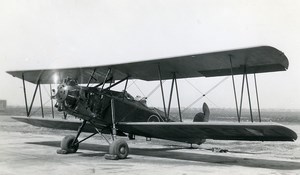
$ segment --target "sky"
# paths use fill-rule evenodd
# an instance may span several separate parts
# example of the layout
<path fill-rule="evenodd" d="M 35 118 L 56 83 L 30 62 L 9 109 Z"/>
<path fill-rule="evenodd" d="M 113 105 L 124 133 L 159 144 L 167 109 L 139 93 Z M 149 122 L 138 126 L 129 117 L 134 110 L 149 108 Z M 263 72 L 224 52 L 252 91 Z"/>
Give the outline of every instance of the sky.
<path fill-rule="evenodd" d="M 57 68 L 113 64 L 191 54 L 202 53 L 265 45 L 273 46 L 285 53 L 289 60 L 289 69 L 284 72 L 258 74 L 257 76 L 260 104 L 261 108 L 294 109 L 300 109 L 300 84 L 299 80 L 300 70 L 300 48 L 300 11 L 300 1 L 294 0 L 281 1 L 277 0 L 231 0 L 227 1 L 217 0 L 141 0 L 137 1 L 123 0 L 91 0 L 87 1 L 73 0 L 0 0 L 0 99 L 6 99 L 9 105 L 25 105 L 21 80 L 8 75 L 5 71 L 13 70 Z M 188 106 L 203 93 L 208 91 L 225 77 L 218 77 L 214 78 L 196 78 L 185 80 L 179 80 L 180 98 L 182 106 Z M 223 83 L 194 105 L 193 107 L 200 107 L 204 101 L 213 107 L 230 108 L 235 107 L 231 78 L 227 78 Z M 134 95 L 147 95 L 159 83 L 136 80 L 128 90 Z M 162 106 L 160 91 L 156 91 L 148 100 L 149 104 L 156 106 Z M 253 76 L 250 74 L 252 98 L 253 107 L 256 105 Z M 48 101 L 49 86 L 42 86 L 44 103 Z M 238 99 L 240 99 L 241 76 L 236 76 Z M 27 82 L 26 86 L 30 99 L 35 86 Z M 170 88 L 170 82 L 165 82 L 164 87 L 167 95 Z M 248 107 L 246 93 L 244 99 L 244 108 Z M 175 97 L 171 106 L 176 107 Z M 33 105 L 39 105 L 38 99 Z"/>

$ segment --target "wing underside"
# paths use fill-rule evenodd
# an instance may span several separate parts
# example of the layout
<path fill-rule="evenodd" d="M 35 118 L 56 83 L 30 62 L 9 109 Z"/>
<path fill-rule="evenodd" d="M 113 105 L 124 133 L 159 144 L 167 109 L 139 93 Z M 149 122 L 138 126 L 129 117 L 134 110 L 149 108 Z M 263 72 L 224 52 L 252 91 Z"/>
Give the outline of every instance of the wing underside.
<path fill-rule="evenodd" d="M 57 76 L 61 79 L 68 77 L 77 79 L 80 84 L 88 83 L 94 71 L 94 76 L 97 80 L 93 83 L 102 83 L 109 69 L 113 70 L 111 75 L 114 80 L 119 80 L 128 76 L 132 79 L 139 79 L 148 81 L 159 80 L 158 71 L 158 66 L 160 67 L 162 79 L 172 79 L 175 72 L 177 78 L 206 77 L 223 76 L 231 74 L 231 67 L 234 74 L 271 72 L 278 71 L 285 71 L 288 67 L 288 59 L 283 53 L 275 48 L 268 46 L 259 46 L 261 47 L 256 47 L 208 53 L 174 57 L 135 62 L 110 65 L 103 65 L 88 67 L 84 67 L 57 69 L 29 70 L 10 71 L 6 72 L 18 78 L 23 78 L 27 81 L 34 83 L 47 84 L 56 83 L 53 76 Z"/>
<path fill-rule="evenodd" d="M 288 128 L 276 123 L 257 123 L 253 124 L 227 123 L 222 123 L 200 122 L 194 123 L 171 122 L 167 123 L 162 122 L 156 123 L 157 122 L 147 123 L 135 123 L 118 123 L 117 128 L 123 132 L 149 137 L 191 143 L 201 143 L 202 139 L 229 140 L 261 141 L 293 141 L 297 139 L 297 134 Z"/>

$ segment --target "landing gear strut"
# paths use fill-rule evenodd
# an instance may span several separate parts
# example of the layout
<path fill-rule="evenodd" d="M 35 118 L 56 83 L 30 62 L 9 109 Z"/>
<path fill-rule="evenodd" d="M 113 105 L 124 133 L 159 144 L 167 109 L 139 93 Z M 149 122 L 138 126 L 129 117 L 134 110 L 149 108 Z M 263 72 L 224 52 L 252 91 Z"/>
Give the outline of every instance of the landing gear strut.
<path fill-rule="evenodd" d="M 121 139 L 116 139 L 116 135 L 115 118 L 115 114 L 114 99 L 111 99 L 112 118 L 112 136 L 113 142 L 110 144 L 109 149 L 109 154 L 106 154 L 105 157 L 106 159 L 113 160 L 123 159 L 127 158 L 129 152 L 129 148 L 128 145 L 125 140 Z"/>

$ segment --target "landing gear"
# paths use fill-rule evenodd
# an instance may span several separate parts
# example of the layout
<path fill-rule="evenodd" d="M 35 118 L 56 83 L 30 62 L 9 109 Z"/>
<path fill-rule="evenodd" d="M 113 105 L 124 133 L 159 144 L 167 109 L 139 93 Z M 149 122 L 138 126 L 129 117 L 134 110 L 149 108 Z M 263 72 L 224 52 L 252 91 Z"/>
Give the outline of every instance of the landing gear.
<path fill-rule="evenodd" d="M 111 133 L 113 142 L 110 144 L 108 140 L 102 135 L 102 130 L 99 131 L 97 127 L 93 122 L 89 121 L 89 125 L 93 126 L 96 131 L 96 132 L 85 138 L 79 141 L 78 142 L 78 138 L 81 133 L 87 122 L 88 121 L 84 120 L 79 128 L 76 136 L 73 136 L 69 135 L 64 137 L 61 142 L 61 149 L 56 151 L 58 154 L 62 154 L 75 153 L 78 149 L 80 143 L 97 134 L 100 134 L 109 144 L 109 154 L 106 154 L 105 157 L 107 159 L 114 160 L 123 159 L 127 158 L 127 157 L 129 153 L 129 148 L 127 143 L 124 139 L 116 139 L 117 131 L 115 124 L 114 100 L 112 98 L 111 100 L 112 118 L 112 122 Z M 131 138 L 134 139 L 134 135 L 131 135 Z"/>
<path fill-rule="evenodd" d="M 75 136 L 71 135 L 68 135 L 64 137 L 61 142 L 61 150 L 65 151 L 67 153 L 76 153 L 78 149 L 79 145 L 80 144 L 77 144 L 78 141 Z"/>
<path fill-rule="evenodd" d="M 109 149 L 109 154 L 106 154 L 105 157 L 107 159 L 113 160 L 124 159 L 128 156 L 129 150 L 128 145 L 125 140 L 120 139 L 116 139 L 116 135 L 117 131 L 115 125 L 115 113 L 114 100 L 112 97 L 111 101 L 112 119 L 112 136 L 113 142 L 110 144 Z"/>
<path fill-rule="evenodd" d="M 79 145 L 79 143 L 83 141 L 78 142 L 78 138 L 87 121 L 85 120 L 84 120 L 80 127 L 79 126 L 78 131 L 76 137 L 72 135 L 68 135 L 63 138 L 61 142 L 61 149 L 56 151 L 58 152 L 56 153 L 61 154 L 76 153 L 78 149 Z M 95 135 L 96 134 L 92 134 L 91 136 Z"/>
<path fill-rule="evenodd" d="M 109 149 L 109 153 L 110 155 L 114 155 L 117 156 L 118 159 L 124 159 L 128 156 L 129 150 L 128 144 L 127 144 L 125 140 L 119 139 L 114 141 L 110 144 Z"/>

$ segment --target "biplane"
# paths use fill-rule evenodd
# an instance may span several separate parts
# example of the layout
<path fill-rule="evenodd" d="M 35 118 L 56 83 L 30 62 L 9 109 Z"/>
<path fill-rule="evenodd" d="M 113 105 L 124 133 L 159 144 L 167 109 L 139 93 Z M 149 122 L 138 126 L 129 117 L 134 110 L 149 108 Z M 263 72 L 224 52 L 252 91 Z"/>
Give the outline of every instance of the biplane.
<path fill-rule="evenodd" d="M 112 140 L 109 147 L 109 154 L 114 155 L 116 159 L 125 159 L 129 152 L 128 144 L 122 137 L 133 139 L 137 136 L 143 136 L 147 138 L 155 138 L 197 144 L 205 143 L 205 139 L 226 140 L 265 141 L 293 141 L 297 139 L 296 133 L 290 129 L 280 124 L 268 122 L 262 122 L 259 115 L 259 122 L 254 122 L 251 114 L 251 122 L 241 122 L 235 87 L 234 76 L 243 74 L 243 90 L 245 80 L 248 86 L 247 75 L 267 72 L 284 71 L 288 69 L 288 60 L 284 53 L 271 46 L 254 47 L 209 53 L 199 54 L 127 63 L 86 67 L 58 69 L 28 70 L 8 71 L 11 75 L 23 80 L 27 117 L 20 117 L 15 119 L 35 126 L 77 131 L 77 134 L 65 136 L 61 142 L 61 153 L 75 153 L 78 149 L 80 143 L 97 134 L 110 134 Z M 204 103 L 202 112 L 195 114 L 194 120 L 190 122 L 182 122 L 179 93 L 177 79 L 196 77 L 215 77 L 217 76 L 230 76 L 233 82 L 238 122 L 209 122 L 209 116 L 210 112 L 208 106 Z M 29 106 L 27 102 L 25 80 L 36 85 L 34 97 L 40 84 L 58 84 L 56 93 L 53 97 L 56 101 L 57 110 L 81 119 L 80 121 L 29 118 L 33 102 Z M 157 81 L 160 85 L 163 106 L 161 110 L 147 106 L 144 98 L 136 99 L 127 92 L 127 85 L 129 79 L 138 79 L 148 81 Z M 170 118 L 170 105 L 173 91 L 176 91 L 178 107 L 178 118 Z M 168 107 L 165 98 L 163 84 L 163 80 L 172 80 Z M 122 85 L 126 85 L 122 91 L 111 90 L 113 87 Z M 88 137 L 78 140 L 82 132 L 92 133 Z"/>

